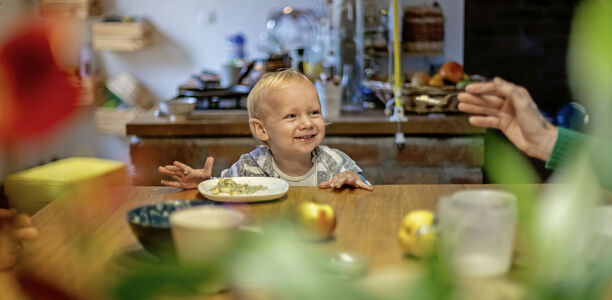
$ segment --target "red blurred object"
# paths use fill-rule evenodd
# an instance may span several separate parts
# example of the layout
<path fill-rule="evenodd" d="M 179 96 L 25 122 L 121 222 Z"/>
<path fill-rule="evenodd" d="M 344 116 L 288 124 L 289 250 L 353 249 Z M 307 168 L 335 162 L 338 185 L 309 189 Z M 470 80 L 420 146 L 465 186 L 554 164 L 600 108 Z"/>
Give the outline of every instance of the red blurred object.
<path fill-rule="evenodd" d="M 14 32 L 12 36 L 5 40 L 5 44 L 0 46 L 0 144 L 10 145 L 20 141 L 39 136 L 54 127 L 75 111 L 78 98 L 77 91 L 69 82 L 57 65 L 53 56 L 48 33 L 41 22 L 26 26 Z"/>
<path fill-rule="evenodd" d="M 458 63 L 454 61 L 450 61 L 448 62 L 447 62 L 440 68 L 439 73 L 443 78 L 448 80 L 454 83 L 456 83 L 462 80 L 464 75 L 463 67 Z"/>
<path fill-rule="evenodd" d="M 17 272 L 17 279 L 22 288 L 23 293 L 27 294 L 28 299 L 49 300 L 79 300 L 79 298 L 69 293 L 57 285 L 45 279 L 44 279 L 30 271 L 23 271 Z"/>

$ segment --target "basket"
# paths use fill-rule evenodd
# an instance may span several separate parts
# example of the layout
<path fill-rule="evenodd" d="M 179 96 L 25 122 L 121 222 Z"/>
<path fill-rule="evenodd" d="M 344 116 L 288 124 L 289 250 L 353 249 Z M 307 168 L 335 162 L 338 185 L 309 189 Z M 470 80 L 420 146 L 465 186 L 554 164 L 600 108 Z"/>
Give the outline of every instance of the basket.
<path fill-rule="evenodd" d="M 416 6 L 406 8 L 404 14 L 403 21 L 402 40 L 405 51 L 413 53 L 434 53 L 443 52 L 444 34 L 444 17 L 440 6 Z"/>
<path fill-rule="evenodd" d="M 150 109 L 155 106 L 154 98 L 148 89 L 133 76 L 126 72 L 120 74 L 107 80 L 107 88 L 124 102 L 131 106 L 146 110 Z"/>
<path fill-rule="evenodd" d="M 459 113 L 457 94 L 464 89 L 453 86 L 433 87 L 432 86 L 416 87 L 405 84 L 402 90 L 402 99 L 404 103 L 404 110 L 407 112 L 422 114 L 429 113 Z M 373 92 L 382 102 L 386 103 L 394 97 L 392 86 L 390 82 L 372 81 L 364 81 L 363 84 Z"/>

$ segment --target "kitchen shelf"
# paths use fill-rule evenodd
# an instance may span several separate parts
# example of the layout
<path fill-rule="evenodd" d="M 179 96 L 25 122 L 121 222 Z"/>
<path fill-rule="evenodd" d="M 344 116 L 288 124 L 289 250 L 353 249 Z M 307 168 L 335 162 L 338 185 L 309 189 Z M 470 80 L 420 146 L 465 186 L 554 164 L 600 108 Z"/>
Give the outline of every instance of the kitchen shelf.
<path fill-rule="evenodd" d="M 135 21 L 125 22 L 95 22 L 92 27 L 93 46 L 94 50 L 123 51 L 130 52 L 140 50 L 152 44 L 152 25 L 145 19 L 136 19 Z"/>

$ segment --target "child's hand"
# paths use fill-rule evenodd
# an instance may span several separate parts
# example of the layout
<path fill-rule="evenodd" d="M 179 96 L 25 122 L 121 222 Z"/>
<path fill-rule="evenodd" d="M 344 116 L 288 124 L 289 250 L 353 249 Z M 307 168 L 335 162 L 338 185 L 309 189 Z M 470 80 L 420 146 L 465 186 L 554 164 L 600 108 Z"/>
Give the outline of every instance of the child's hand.
<path fill-rule="evenodd" d="M 210 178 L 212 173 L 212 169 L 214 161 L 213 157 L 208 157 L 203 169 L 194 169 L 180 162 L 176 161 L 173 164 L 158 168 L 159 172 L 172 178 L 176 181 L 160 180 L 163 185 L 187 189 L 197 188 L 199 183 Z"/>
<path fill-rule="evenodd" d="M 13 209 L 9 210 L 0 208 L 0 271 L 9 270 L 16 264 L 18 254 L 22 247 L 21 242 L 34 239 L 37 235 L 37 230 L 32 226 L 30 217 L 24 214 L 18 214 L 16 210 Z"/>
<path fill-rule="evenodd" d="M 319 184 L 319 188 L 332 188 L 339 189 L 345 186 L 350 186 L 360 188 L 371 191 L 373 187 L 365 183 L 359 175 L 354 172 L 348 171 L 346 172 L 337 173 L 331 180 Z"/>

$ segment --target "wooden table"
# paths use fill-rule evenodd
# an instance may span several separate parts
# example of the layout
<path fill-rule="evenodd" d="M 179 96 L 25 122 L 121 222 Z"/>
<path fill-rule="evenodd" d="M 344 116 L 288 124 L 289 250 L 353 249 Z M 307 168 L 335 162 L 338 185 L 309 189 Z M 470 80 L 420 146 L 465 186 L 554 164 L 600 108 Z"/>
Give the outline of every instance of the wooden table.
<path fill-rule="evenodd" d="M 146 204 L 177 199 L 186 200 L 203 198 L 197 190 L 182 190 L 166 187 L 126 187 L 92 193 L 92 198 L 70 203 L 55 201 L 43 209 L 33 217 L 33 222 L 41 234 L 38 239 L 25 245 L 23 258 L 19 269 L 51 282 L 77 296 L 93 299 L 104 299 L 105 285 L 113 281 L 113 274 L 109 272 L 109 263 L 126 249 L 141 247 L 130 230 L 124 215 L 128 210 Z M 263 222 L 267 219 L 280 213 L 289 211 L 302 201 L 313 201 L 331 204 L 338 216 L 338 221 L 334 239 L 319 244 L 323 247 L 329 247 L 361 254 L 370 259 L 369 275 L 392 266 L 416 266 L 421 263 L 402 254 L 397 243 L 397 233 L 402 218 L 408 213 L 417 209 L 435 209 L 439 197 L 462 189 L 492 188 L 486 185 L 382 185 L 375 187 L 373 192 L 346 189 L 339 192 L 311 187 L 292 187 L 286 196 L 278 201 L 234 206 L 246 213 L 256 223 Z"/>

